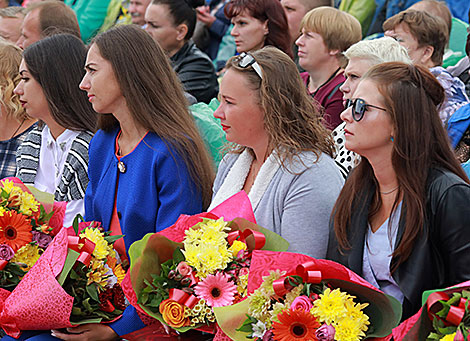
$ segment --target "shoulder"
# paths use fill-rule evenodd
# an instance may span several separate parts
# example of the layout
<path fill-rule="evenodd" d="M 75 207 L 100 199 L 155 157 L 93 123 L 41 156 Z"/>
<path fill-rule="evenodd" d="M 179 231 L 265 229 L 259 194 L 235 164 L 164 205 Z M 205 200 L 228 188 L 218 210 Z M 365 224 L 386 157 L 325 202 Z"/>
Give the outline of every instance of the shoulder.
<path fill-rule="evenodd" d="M 301 75 L 300 76 L 304 83 L 305 84 L 306 84 L 309 77 L 309 76 L 308 72 L 303 72 L 299 74 Z"/>
<path fill-rule="evenodd" d="M 468 184 L 456 174 L 447 170 L 440 168 L 432 168 L 428 176 L 427 183 L 427 187 L 428 199 L 433 207 L 437 207 L 441 203 L 441 199 L 445 196 L 453 195 L 458 193 L 458 196 L 463 198 L 467 200 L 467 205 L 470 200 L 470 185 Z"/>

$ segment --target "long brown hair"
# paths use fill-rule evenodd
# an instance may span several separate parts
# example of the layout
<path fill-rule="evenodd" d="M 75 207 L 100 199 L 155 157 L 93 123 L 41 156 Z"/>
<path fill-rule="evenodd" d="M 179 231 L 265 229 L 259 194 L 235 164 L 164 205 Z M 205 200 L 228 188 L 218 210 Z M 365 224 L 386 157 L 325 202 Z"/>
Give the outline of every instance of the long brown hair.
<path fill-rule="evenodd" d="M 278 153 L 283 167 L 285 160 L 290 161 L 301 152 L 312 151 L 318 159 L 322 153 L 333 156 L 333 143 L 327 130 L 323 127 L 319 110 L 308 94 L 297 70 L 295 63 L 283 51 L 271 46 L 267 46 L 251 53 L 262 70 L 263 79 L 262 80 L 252 67 L 243 68 L 238 65 L 239 56 L 232 57 L 227 63 L 226 69 L 232 69 L 243 74 L 253 91 L 253 96 L 257 97 L 261 108 L 264 113 L 264 127 L 268 135 L 270 147 Z M 240 153 L 245 147 L 239 146 L 233 150 Z"/>
<path fill-rule="evenodd" d="M 401 196 L 406 207 L 405 228 L 401 239 L 393 253 L 392 272 L 409 257 L 416 241 L 421 235 L 426 216 L 427 180 L 430 169 L 436 166 L 454 173 L 469 184 L 469 180 L 455 157 L 438 114 L 438 108 L 445 99 L 444 89 L 435 78 L 425 67 L 397 62 L 390 62 L 373 66 L 363 77 L 374 82 L 384 99 L 384 106 L 391 118 L 394 130 L 394 140 L 392 154 L 392 163 L 400 188 L 392 209 L 396 208 Z M 371 166 L 365 157 L 348 178 L 333 209 L 335 234 L 341 250 L 349 249 L 348 233 L 355 227 L 350 227 L 351 217 L 356 210 L 368 209 L 369 217 L 378 211 L 381 206 L 378 184 Z M 365 207 L 368 203 L 367 198 L 371 191 L 375 191 L 371 207 Z"/>
<path fill-rule="evenodd" d="M 214 171 L 207 151 L 188 109 L 181 84 L 170 65 L 166 56 L 163 51 L 144 30 L 134 25 L 123 25 L 111 29 L 99 35 L 92 41 L 98 48 L 102 57 L 110 62 L 119 85 L 133 119 L 140 125 L 149 131 L 157 134 L 174 150 L 182 157 L 193 180 L 202 194 L 203 207 L 208 208 L 212 195 L 212 184 L 214 176 Z M 99 115 L 98 128 L 109 131 L 119 124 L 112 114 Z"/>

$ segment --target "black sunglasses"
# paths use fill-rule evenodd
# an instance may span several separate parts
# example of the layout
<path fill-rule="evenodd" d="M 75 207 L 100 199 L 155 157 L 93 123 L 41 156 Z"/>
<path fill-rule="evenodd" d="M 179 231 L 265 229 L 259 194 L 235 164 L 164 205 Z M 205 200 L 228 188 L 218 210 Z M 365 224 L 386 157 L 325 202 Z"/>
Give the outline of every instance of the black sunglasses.
<path fill-rule="evenodd" d="M 358 98 L 354 100 L 349 100 L 349 98 L 346 102 L 345 107 L 348 108 L 352 106 L 352 116 L 355 121 L 358 122 L 363 118 L 365 111 L 367 111 L 369 107 L 385 111 L 387 111 L 386 109 L 366 103 L 363 99 Z"/>
<path fill-rule="evenodd" d="M 260 78 L 263 79 L 262 72 L 262 70 L 260 66 L 256 61 L 254 57 L 250 54 L 245 52 L 242 52 L 238 57 L 238 66 L 245 69 L 251 66 Z"/>

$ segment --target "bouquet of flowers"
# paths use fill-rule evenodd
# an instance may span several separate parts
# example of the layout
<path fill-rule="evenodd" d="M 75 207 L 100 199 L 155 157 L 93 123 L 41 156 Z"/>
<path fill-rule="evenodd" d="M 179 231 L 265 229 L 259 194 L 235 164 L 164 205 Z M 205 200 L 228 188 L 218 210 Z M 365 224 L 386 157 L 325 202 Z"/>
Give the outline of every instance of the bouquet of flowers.
<path fill-rule="evenodd" d="M 48 224 L 53 214 L 52 208 L 53 204 L 53 195 L 26 187 L 18 178 L 6 178 L 0 181 L 0 288 L 11 291 L 16 287 L 21 279 L 36 262 L 52 240 L 55 229 Z"/>
<path fill-rule="evenodd" d="M 143 239 L 132 244 L 129 250 L 131 265 L 128 273 L 129 287 L 125 287 L 125 293 L 131 303 L 141 312 L 180 332 L 206 327 L 205 331 L 214 332 L 215 317 L 213 311 L 214 307 L 229 305 L 241 300 L 247 293 L 248 269 L 250 265 L 251 251 L 255 249 L 286 250 L 289 244 L 279 236 L 243 218 L 239 217 L 229 221 L 213 213 L 205 213 L 194 216 L 181 216 L 175 225 L 159 233 L 145 235 Z M 245 206 L 247 197 L 240 194 L 228 200 L 222 208 L 236 207 L 239 214 L 253 220 L 251 205 Z M 249 215 L 240 211 L 240 207 L 248 208 Z M 230 215 L 237 214 L 231 208 Z M 165 236 L 172 236 L 172 241 Z M 221 214 L 220 206 L 217 212 Z"/>
<path fill-rule="evenodd" d="M 401 319 L 401 304 L 393 298 L 381 292 L 343 266 L 331 261 L 314 259 L 308 256 L 294 253 L 259 251 L 254 250 L 249 274 L 248 291 L 252 294 L 245 300 L 234 305 L 214 309 L 217 321 L 222 330 L 233 340 L 262 340 L 291 341 L 296 340 L 353 341 L 371 337 L 383 337 L 388 336 Z"/>
<path fill-rule="evenodd" d="M 118 318 L 125 308 L 125 298 L 120 284 L 124 278 L 125 274 L 117 258 L 113 245 L 114 241 L 122 236 L 110 236 L 108 232 L 103 232 L 99 225 L 93 222 L 83 222 L 79 224 L 77 217 L 72 227 L 62 229 L 55 237 L 47 249 L 14 290 L 10 293 L 0 292 L 0 305 L 2 309 L 0 315 L 0 325 L 8 335 L 18 338 L 22 330 L 46 330 L 63 328 L 85 323 L 96 323 L 112 321 Z"/>
<path fill-rule="evenodd" d="M 470 280 L 450 288 L 435 290 L 430 290 L 423 293 L 423 306 L 420 311 L 405 321 L 392 331 L 395 340 L 443 340 L 448 341 L 453 340 L 462 341 L 470 339 L 470 312 L 469 308 L 470 288 Z"/>

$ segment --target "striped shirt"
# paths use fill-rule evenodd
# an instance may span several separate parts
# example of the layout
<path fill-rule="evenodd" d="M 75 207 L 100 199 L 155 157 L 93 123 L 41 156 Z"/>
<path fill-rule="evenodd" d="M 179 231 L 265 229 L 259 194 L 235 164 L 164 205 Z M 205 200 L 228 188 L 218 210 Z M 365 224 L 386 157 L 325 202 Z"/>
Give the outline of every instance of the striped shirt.
<path fill-rule="evenodd" d="M 16 172 L 16 154 L 18 148 L 25 139 L 30 131 L 37 125 L 33 124 L 32 126 L 27 129 L 23 132 L 8 140 L 0 141 L 0 179 L 11 177 L 15 176 Z"/>

